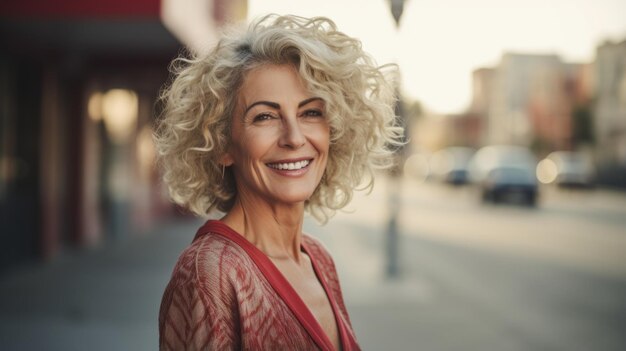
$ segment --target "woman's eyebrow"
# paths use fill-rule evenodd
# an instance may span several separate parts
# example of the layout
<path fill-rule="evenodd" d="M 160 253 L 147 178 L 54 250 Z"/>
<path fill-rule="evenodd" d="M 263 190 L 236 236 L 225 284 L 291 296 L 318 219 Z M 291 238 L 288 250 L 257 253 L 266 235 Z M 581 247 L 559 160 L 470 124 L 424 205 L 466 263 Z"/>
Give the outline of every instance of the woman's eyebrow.
<path fill-rule="evenodd" d="M 308 104 L 311 102 L 318 100 L 322 100 L 323 102 L 323 99 L 319 97 L 313 97 L 311 98 L 306 99 L 302 101 L 298 104 L 298 106 L 299 108 Z"/>
<path fill-rule="evenodd" d="M 280 104 L 274 102 L 266 101 L 257 101 L 248 106 L 245 110 L 243 115 L 246 115 L 249 110 L 255 106 L 260 105 L 266 105 L 275 109 L 280 109 Z"/>
<path fill-rule="evenodd" d="M 280 109 L 280 104 L 274 102 L 262 100 L 263 101 L 257 101 L 248 106 L 245 110 L 243 115 L 246 115 L 249 110 L 258 105 L 265 105 L 275 109 Z M 298 108 L 299 108 L 317 100 L 322 100 L 323 102 L 323 99 L 319 97 L 311 97 L 313 98 L 309 98 L 302 101 L 298 104 Z"/>

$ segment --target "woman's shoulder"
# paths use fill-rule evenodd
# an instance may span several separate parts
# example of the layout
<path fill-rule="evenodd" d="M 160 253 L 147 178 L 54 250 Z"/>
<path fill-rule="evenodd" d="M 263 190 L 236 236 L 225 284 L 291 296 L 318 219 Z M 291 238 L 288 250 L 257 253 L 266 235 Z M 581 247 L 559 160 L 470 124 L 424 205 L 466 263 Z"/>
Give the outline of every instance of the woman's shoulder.
<path fill-rule="evenodd" d="M 198 235 L 188 247 L 181 253 L 175 266 L 171 278 L 171 284 L 177 285 L 186 284 L 199 284 L 203 285 L 211 280 L 218 279 L 227 279 L 231 278 L 236 274 L 235 270 L 240 270 L 246 267 L 249 258 L 242 248 L 227 238 L 215 233 L 209 232 Z"/>
<path fill-rule="evenodd" d="M 182 252 L 174 268 L 168 284 L 162 297 L 159 316 L 160 345 L 175 345 L 165 349 L 185 349 L 191 347 L 179 344 L 194 341 L 201 340 L 215 342 L 223 341 L 226 334 L 233 336 L 237 325 L 235 319 L 237 308 L 237 269 L 245 269 L 245 253 L 235 244 L 226 238 L 212 232 L 205 232 L 196 237 L 192 243 Z M 214 324 L 202 323 L 209 318 L 221 327 L 221 337 L 208 338 L 207 333 L 211 335 Z"/>

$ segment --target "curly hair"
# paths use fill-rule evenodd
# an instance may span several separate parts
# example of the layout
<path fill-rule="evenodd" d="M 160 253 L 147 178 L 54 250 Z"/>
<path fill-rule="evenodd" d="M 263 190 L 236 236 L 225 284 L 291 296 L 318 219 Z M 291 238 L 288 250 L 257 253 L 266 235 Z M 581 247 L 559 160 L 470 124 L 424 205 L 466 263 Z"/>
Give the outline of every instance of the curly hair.
<path fill-rule="evenodd" d="M 403 130 L 396 120 L 393 107 L 396 99 L 394 85 L 397 70 L 395 65 L 376 66 L 374 60 L 362 50 L 361 42 L 338 31 L 333 21 L 322 17 L 308 18 L 270 15 L 253 22 L 246 30 L 229 30 L 206 56 L 178 57 L 170 67 L 173 77 L 171 84 L 161 92 L 160 100 L 163 106 L 155 134 L 155 141 L 164 179 L 173 201 L 199 215 L 205 215 L 215 209 L 226 212 L 233 206 L 237 193 L 233 173 L 227 167 L 226 173 L 219 161 L 228 148 L 230 137 L 230 126 L 240 87 L 247 72 L 265 64 L 291 64 L 297 69 L 308 89 L 325 101 L 326 114 L 330 128 L 330 142 L 329 157 L 325 173 L 315 191 L 305 204 L 305 209 L 322 222 L 349 203 L 354 189 L 371 189 L 374 181 L 373 170 L 392 166 L 394 149 L 401 144 Z"/>

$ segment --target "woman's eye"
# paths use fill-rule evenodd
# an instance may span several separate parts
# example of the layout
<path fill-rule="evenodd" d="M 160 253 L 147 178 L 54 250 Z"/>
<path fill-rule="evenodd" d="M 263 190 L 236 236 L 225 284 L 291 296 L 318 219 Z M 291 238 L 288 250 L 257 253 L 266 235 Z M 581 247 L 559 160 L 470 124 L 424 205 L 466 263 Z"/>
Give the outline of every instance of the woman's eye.
<path fill-rule="evenodd" d="M 313 109 L 309 110 L 306 110 L 303 114 L 303 116 L 308 117 L 319 117 L 323 116 L 323 114 L 321 110 Z"/>
<path fill-rule="evenodd" d="M 253 120 L 253 122 L 260 122 L 270 120 L 276 117 L 268 113 L 261 113 L 263 114 L 256 115 Z"/>

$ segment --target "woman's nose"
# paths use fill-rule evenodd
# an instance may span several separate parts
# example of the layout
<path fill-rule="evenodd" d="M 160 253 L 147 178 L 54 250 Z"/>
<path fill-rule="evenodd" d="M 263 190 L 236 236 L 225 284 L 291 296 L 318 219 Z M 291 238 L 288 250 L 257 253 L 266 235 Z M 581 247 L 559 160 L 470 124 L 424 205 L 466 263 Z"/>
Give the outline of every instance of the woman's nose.
<path fill-rule="evenodd" d="M 281 147 L 286 147 L 290 148 L 295 149 L 302 147 L 305 143 L 306 139 L 301 129 L 301 127 L 297 119 L 298 118 L 287 118 L 283 120 L 283 131 L 279 143 Z"/>

